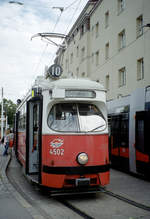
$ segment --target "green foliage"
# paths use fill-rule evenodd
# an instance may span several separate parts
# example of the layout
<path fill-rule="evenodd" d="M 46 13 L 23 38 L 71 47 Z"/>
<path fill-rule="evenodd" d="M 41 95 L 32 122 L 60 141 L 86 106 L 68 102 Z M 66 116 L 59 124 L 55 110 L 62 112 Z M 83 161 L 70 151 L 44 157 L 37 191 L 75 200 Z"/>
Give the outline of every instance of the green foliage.
<path fill-rule="evenodd" d="M 14 117 L 17 105 L 12 102 L 11 100 L 8 100 L 4 98 L 3 101 L 3 105 L 4 113 L 5 117 L 7 114 L 8 118 L 8 124 L 11 126 L 9 127 L 13 127 L 14 119 Z M 1 112 L 1 103 L 0 105 L 0 114 Z"/>

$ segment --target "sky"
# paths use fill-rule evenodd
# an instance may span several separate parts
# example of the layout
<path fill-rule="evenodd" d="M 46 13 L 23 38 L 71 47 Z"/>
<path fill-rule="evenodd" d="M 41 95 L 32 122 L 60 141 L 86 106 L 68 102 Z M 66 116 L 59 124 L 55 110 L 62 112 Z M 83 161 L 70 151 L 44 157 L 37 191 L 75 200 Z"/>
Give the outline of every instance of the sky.
<path fill-rule="evenodd" d="M 0 103 L 2 99 L 1 92 L 3 87 L 3 92 L 4 98 L 9 99 L 16 103 L 17 99 L 22 99 L 23 97 L 31 87 L 33 83 L 38 75 L 44 75 L 45 66 L 49 66 L 53 64 L 56 56 L 56 52 L 58 48 L 54 45 L 48 44 L 39 37 L 34 38 L 31 40 L 32 36 L 38 33 L 46 32 L 67 34 L 78 17 L 88 0 L 64 0 L 66 1 L 58 0 L 38 0 L 34 1 L 28 0 L 15 1 L 23 4 L 12 3 L 6 0 L 0 0 Z M 57 7 L 63 7 L 64 9 L 62 13 Z"/>

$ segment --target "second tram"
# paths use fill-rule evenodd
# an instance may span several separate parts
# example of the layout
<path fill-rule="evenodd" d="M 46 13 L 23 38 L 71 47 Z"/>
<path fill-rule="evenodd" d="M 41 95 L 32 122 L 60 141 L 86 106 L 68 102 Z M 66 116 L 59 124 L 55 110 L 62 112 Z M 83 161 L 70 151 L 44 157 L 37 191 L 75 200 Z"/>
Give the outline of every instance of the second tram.
<path fill-rule="evenodd" d="M 110 139 L 110 151 L 111 163 L 112 167 L 119 168 L 120 170 L 129 171 L 141 175 L 150 177 L 150 158 L 149 135 L 150 113 L 150 86 L 143 88 L 138 88 L 130 95 L 120 98 L 116 100 L 109 101 L 107 104 L 109 115 Z"/>

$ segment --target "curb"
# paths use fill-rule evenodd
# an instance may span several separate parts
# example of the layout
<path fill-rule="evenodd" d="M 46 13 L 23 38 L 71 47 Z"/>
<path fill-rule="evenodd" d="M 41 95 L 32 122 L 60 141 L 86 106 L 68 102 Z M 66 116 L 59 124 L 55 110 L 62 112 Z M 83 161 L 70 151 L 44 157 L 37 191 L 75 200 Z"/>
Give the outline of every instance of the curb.
<path fill-rule="evenodd" d="M 32 208 L 32 205 L 25 200 L 20 194 L 12 185 L 9 181 L 6 174 L 7 169 L 11 161 L 12 155 L 12 150 L 8 156 L 7 155 L 7 160 L 8 161 L 4 162 L 3 166 L 4 166 L 2 169 L 1 173 L 2 181 L 5 186 L 10 194 L 21 204 L 21 206 L 25 208 L 31 216 L 34 219 L 43 219 L 45 218 L 41 215 L 39 213 L 33 206 Z"/>

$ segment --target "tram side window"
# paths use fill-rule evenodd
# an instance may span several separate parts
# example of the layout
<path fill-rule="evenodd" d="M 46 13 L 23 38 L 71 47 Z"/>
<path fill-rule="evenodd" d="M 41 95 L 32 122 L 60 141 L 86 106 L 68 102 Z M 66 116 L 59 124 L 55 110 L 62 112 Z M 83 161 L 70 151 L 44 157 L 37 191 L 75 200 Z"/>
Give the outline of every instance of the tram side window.
<path fill-rule="evenodd" d="M 145 149 L 144 148 L 144 120 L 141 119 L 137 121 L 137 125 L 136 136 L 136 147 L 139 151 L 144 153 Z"/>
<path fill-rule="evenodd" d="M 37 131 L 38 129 L 38 110 L 37 105 L 34 105 L 33 110 L 33 125 L 34 131 Z"/>
<path fill-rule="evenodd" d="M 115 148 L 119 147 L 119 140 L 120 126 L 120 117 L 118 116 L 112 116 L 111 129 L 111 134 L 113 141 L 113 148 Z"/>
<path fill-rule="evenodd" d="M 128 115 L 124 114 L 124 115 L 122 114 L 120 132 L 121 132 L 121 136 L 119 137 L 121 137 L 120 141 L 121 139 L 121 145 L 119 146 L 124 147 L 128 147 L 129 145 L 129 124 Z"/>
<path fill-rule="evenodd" d="M 129 147 L 129 123 L 128 114 L 126 113 L 121 113 L 123 114 L 116 115 L 111 117 L 111 134 L 113 142 L 113 148 L 120 147 Z"/>
<path fill-rule="evenodd" d="M 21 115 L 20 113 L 18 123 L 18 127 L 19 131 L 24 131 L 26 128 L 26 115 L 25 114 Z"/>
<path fill-rule="evenodd" d="M 35 150 L 37 150 L 38 142 L 38 130 L 39 126 L 38 128 L 39 120 L 39 114 L 37 113 L 39 113 L 38 109 L 38 105 L 36 103 L 33 107 L 33 147 L 32 152 Z"/>

